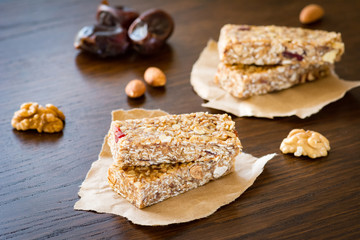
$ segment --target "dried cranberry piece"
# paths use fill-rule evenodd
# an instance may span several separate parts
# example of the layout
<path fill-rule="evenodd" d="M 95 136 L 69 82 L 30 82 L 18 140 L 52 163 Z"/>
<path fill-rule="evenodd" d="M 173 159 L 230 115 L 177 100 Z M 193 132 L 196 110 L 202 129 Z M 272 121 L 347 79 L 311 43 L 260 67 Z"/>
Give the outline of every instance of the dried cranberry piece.
<path fill-rule="evenodd" d="M 303 56 L 300 55 L 296 53 L 292 53 L 288 51 L 285 51 L 281 54 L 286 58 L 295 58 L 299 61 L 303 60 Z"/>
<path fill-rule="evenodd" d="M 249 31 L 250 30 L 250 26 L 246 25 L 242 25 L 238 27 L 238 30 L 243 31 Z"/>
<path fill-rule="evenodd" d="M 115 142 L 117 143 L 119 139 L 126 136 L 121 130 L 119 127 L 115 127 L 114 135 L 115 137 Z"/>

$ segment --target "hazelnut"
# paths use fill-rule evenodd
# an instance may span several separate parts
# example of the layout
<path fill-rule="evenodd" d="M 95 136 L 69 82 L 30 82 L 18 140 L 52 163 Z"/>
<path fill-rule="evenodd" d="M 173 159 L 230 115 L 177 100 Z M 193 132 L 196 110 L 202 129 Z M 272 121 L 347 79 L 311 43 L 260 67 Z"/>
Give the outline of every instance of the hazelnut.
<path fill-rule="evenodd" d="M 140 97 L 145 94 L 146 88 L 146 87 L 144 83 L 140 80 L 134 79 L 136 80 L 131 80 L 127 85 L 125 89 L 125 93 L 126 93 L 128 97 L 132 98 L 136 98 Z"/>
<path fill-rule="evenodd" d="M 163 86 L 165 85 L 167 80 L 165 74 L 159 68 L 155 67 L 150 67 L 148 68 L 147 68 L 144 74 L 144 78 L 147 83 L 152 86 L 157 87 Z"/>

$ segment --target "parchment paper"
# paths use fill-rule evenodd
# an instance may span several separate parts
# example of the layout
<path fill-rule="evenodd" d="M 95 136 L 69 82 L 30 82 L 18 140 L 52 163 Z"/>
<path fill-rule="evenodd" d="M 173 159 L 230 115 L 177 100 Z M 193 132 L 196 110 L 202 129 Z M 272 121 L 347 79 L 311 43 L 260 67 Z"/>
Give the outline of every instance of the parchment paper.
<path fill-rule="evenodd" d="M 233 97 L 228 93 L 216 85 L 213 81 L 219 61 L 217 49 L 217 44 L 214 40 L 209 40 L 207 45 L 194 65 L 192 69 L 190 82 L 197 94 L 202 98 L 209 101 L 201 106 L 222 110 L 238 116 L 251 116 L 268 118 L 281 117 L 295 115 L 301 118 L 305 118 L 320 111 L 326 105 L 343 97 L 348 90 L 360 86 L 360 81 L 346 81 L 342 80 L 333 72 L 330 76 L 310 82 L 305 84 L 301 84 L 285 90 L 264 95 L 251 97 L 243 100 Z"/>
<path fill-rule="evenodd" d="M 260 158 L 257 158 L 245 153 L 239 154 L 236 160 L 235 172 L 203 186 L 146 208 L 140 210 L 112 190 L 107 183 L 107 170 L 113 161 L 111 153 L 105 137 L 103 145 L 97 161 L 93 163 L 79 191 L 80 200 L 75 203 L 74 209 L 79 210 L 90 210 L 102 213 L 110 213 L 125 217 L 132 222 L 141 225 L 165 225 L 186 222 L 209 216 L 213 213 L 220 207 L 233 201 L 241 195 L 246 189 L 252 185 L 255 180 L 263 170 L 264 165 L 276 155 L 270 154 Z M 168 113 L 158 110 L 152 110 L 134 109 L 127 111 L 121 110 L 113 111 L 113 120 L 120 120 L 160 116 Z"/>

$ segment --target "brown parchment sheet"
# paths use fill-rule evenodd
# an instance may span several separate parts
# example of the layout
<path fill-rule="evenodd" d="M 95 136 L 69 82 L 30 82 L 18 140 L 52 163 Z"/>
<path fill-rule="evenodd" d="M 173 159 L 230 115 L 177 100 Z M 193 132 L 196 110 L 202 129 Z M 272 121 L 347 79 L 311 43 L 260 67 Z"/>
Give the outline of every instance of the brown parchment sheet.
<path fill-rule="evenodd" d="M 253 184 L 255 180 L 261 173 L 266 163 L 277 154 L 269 154 L 260 158 L 253 157 L 252 155 L 244 153 L 239 154 L 236 159 L 235 172 L 203 186 L 143 209 L 138 209 L 112 190 L 107 183 L 107 170 L 113 161 L 109 146 L 107 145 L 106 136 L 97 161 L 93 162 L 87 175 L 81 186 L 78 194 L 80 198 L 74 205 L 74 209 L 95 211 L 101 213 L 109 213 L 121 216 L 126 218 L 135 224 L 152 226 L 163 225 L 186 222 L 206 217 L 212 214 L 222 206 L 232 202 L 236 199 L 249 187 Z M 113 120 L 120 120 L 161 116 L 168 113 L 160 110 L 154 110 L 134 109 L 129 111 L 117 110 L 112 112 Z"/>
<path fill-rule="evenodd" d="M 356 87 L 360 86 L 360 81 L 346 81 L 339 78 L 335 72 L 325 78 L 319 79 L 309 83 L 301 84 L 285 90 L 259 96 L 255 96 L 245 99 L 239 99 L 232 96 L 214 83 L 214 78 L 219 60 L 217 48 L 217 43 L 213 40 L 209 40 L 206 46 L 193 66 L 190 79 L 191 84 L 195 92 L 202 98 L 209 101 L 201 105 L 205 107 L 222 110 L 233 114 L 240 117 L 249 116 L 268 118 L 283 117 L 295 115 L 302 119 L 310 116 L 320 111 L 325 106 L 342 98 L 346 92 Z"/>

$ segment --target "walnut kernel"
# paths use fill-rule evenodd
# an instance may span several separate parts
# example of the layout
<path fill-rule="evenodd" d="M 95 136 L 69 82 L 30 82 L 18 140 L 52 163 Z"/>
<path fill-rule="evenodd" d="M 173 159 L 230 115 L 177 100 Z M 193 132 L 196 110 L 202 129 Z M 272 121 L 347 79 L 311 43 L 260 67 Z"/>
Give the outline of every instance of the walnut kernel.
<path fill-rule="evenodd" d="M 63 121 L 65 120 L 65 116 L 58 108 L 51 104 L 47 104 L 45 108 L 37 103 L 29 102 L 21 105 L 20 110 L 16 111 L 11 121 L 12 126 L 16 129 L 25 131 L 26 130 L 36 129 L 39 132 L 45 132 L 49 133 L 58 132 L 62 130 L 64 125 Z"/>
<path fill-rule="evenodd" d="M 165 74 L 159 68 L 155 67 L 151 67 L 147 68 L 144 74 L 144 80 L 150 85 L 156 87 L 160 87 L 165 85 L 167 80 Z"/>
<path fill-rule="evenodd" d="M 311 158 L 315 158 L 325 156 L 327 156 L 328 152 L 330 149 L 330 145 L 328 140 L 324 136 L 317 132 L 308 130 L 306 131 L 302 129 L 293 129 L 288 135 L 281 143 L 280 149 L 284 154 L 289 153 L 294 153 L 295 156 L 302 156 L 300 155 L 308 156 Z"/>
<path fill-rule="evenodd" d="M 146 88 L 146 87 L 144 83 L 140 80 L 134 79 L 136 80 L 131 80 L 127 85 L 125 89 L 125 93 L 131 98 L 136 98 L 140 97 L 145 94 Z"/>

